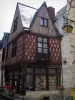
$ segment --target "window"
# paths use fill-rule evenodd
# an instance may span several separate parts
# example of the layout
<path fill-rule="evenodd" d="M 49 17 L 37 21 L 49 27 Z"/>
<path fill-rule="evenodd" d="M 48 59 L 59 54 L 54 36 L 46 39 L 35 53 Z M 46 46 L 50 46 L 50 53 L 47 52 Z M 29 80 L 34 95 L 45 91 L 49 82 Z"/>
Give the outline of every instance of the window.
<path fill-rule="evenodd" d="M 4 61 L 5 57 L 5 48 L 3 48 L 2 59 L 2 63 Z"/>
<path fill-rule="evenodd" d="M 14 20 L 13 31 L 14 32 L 15 32 L 17 28 L 18 18 L 18 17 Z"/>
<path fill-rule="evenodd" d="M 16 56 L 16 50 L 17 46 L 16 41 L 15 39 L 12 43 L 12 57 Z"/>
<path fill-rule="evenodd" d="M 6 60 L 8 56 L 8 51 L 9 47 L 7 46 L 6 56 Z"/>
<path fill-rule="evenodd" d="M 42 18 L 40 20 L 40 25 L 43 26 L 48 27 L 48 19 Z"/>
<path fill-rule="evenodd" d="M 38 37 L 38 53 L 48 53 L 48 49 L 47 38 Z"/>

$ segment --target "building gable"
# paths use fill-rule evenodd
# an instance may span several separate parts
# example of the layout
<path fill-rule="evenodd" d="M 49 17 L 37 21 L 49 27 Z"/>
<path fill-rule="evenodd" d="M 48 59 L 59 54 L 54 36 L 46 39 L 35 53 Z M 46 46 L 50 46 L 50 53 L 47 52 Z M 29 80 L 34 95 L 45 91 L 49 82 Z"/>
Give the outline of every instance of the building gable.
<path fill-rule="evenodd" d="M 37 10 L 37 12 L 36 12 L 30 26 L 30 31 L 34 32 L 34 33 L 39 33 L 39 34 L 48 35 L 48 36 L 56 36 L 56 31 L 51 18 L 46 3 L 44 2 L 40 8 Z M 45 25 L 40 25 L 42 22 L 41 21 L 43 19 L 44 22 L 42 23 L 45 24 Z M 46 24 L 48 24 L 47 26 L 45 26 Z M 47 22 L 47 21 L 49 21 Z M 46 20 L 47 20 L 47 21 Z"/>
<path fill-rule="evenodd" d="M 17 36 L 18 36 L 21 31 L 23 31 L 23 27 L 20 15 L 18 4 L 17 4 L 14 16 L 11 28 L 10 32 L 9 41 L 9 42 L 15 38 Z"/>

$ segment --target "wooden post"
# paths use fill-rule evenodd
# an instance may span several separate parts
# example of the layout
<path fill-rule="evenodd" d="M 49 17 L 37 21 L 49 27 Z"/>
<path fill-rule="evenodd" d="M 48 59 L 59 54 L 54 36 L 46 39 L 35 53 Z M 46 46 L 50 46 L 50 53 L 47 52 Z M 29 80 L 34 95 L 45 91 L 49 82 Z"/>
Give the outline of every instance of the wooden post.
<path fill-rule="evenodd" d="M 33 74 L 34 72 L 33 77 L 33 90 L 35 90 L 36 89 L 35 82 L 36 77 L 35 68 L 33 68 Z"/>
<path fill-rule="evenodd" d="M 26 95 L 26 72 L 28 64 L 26 63 L 25 65 L 23 61 L 21 65 L 22 69 L 22 80 L 21 93 L 22 95 Z"/>
<path fill-rule="evenodd" d="M 15 84 L 14 79 L 14 69 L 11 70 L 13 70 L 12 73 L 12 86 L 14 89 Z"/>
<path fill-rule="evenodd" d="M 49 90 L 49 79 L 48 68 L 46 68 L 46 90 Z"/>
<path fill-rule="evenodd" d="M 18 72 L 17 84 L 17 93 L 20 93 L 20 76 Z"/>

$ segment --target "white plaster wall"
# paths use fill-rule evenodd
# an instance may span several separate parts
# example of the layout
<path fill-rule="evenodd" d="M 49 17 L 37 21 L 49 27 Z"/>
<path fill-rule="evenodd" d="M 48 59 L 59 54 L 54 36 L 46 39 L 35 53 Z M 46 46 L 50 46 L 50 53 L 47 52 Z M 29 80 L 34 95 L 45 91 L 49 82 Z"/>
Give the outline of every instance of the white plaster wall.
<path fill-rule="evenodd" d="M 70 37 L 71 44 L 71 48 L 72 62 L 72 87 L 74 87 L 75 89 L 75 24 L 73 23 L 69 23 L 73 26 L 73 30 Z M 69 12 L 68 19 L 70 19 L 74 21 L 75 21 L 75 0 L 72 0 L 72 2 L 69 0 L 68 0 L 68 5 L 67 3 L 68 7 L 68 10 L 70 8 Z M 71 2 L 71 6 L 69 3 L 69 2 Z M 73 7 L 73 8 L 72 9 L 72 7 Z"/>
<path fill-rule="evenodd" d="M 56 23 L 55 24 L 59 32 L 59 33 L 63 35 L 61 43 L 61 48 L 62 62 L 62 70 L 61 77 L 62 75 L 61 80 L 61 84 L 66 88 L 71 88 L 72 86 L 72 57 L 70 52 L 71 50 L 70 37 L 70 35 L 66 33 L 64 33 L 63 29 L 62 29 L 65 23 L 64 20 L 63 16 L 66 17 L 67 9 L 66 7 L 68 6 L 66 6 L 60 10 L 57 14 L 56 19 Z M 65 59 L 67 62 L 65 65 L 63 62 Z"/>
<path fill-rule="evenodd" d="M 65 88 L 71 88 L 72 86 L 72 59 L 70 51 L 71 49 L 69 36 L 67 34 L 66 37 L 65 35 L 63 39 L 62 37 L 61 47 L 62 55 L 62 68 L 63 74 L 62 72 L 63 76 L 63 84 Z M 67 62 L 65 65 L 63 62 L 65 59 Z"/>

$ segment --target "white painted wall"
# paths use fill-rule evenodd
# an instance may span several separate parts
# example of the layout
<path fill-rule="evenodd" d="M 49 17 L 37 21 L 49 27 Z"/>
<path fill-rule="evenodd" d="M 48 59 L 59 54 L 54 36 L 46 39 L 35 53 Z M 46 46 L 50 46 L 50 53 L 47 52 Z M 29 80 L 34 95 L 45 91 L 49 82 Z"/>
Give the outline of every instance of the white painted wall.
<path fill-rule="evenodd" d="M 61 85 L 64 84 L 62 85 L 66 88 L 71 88 L 72 86 L 72 59 L 70 51 L 71 51 L 70 37 L 70 35 L 66 33 L 64 33 L 62 27 L 63 27 L 65 22 L 64 21 L 63 15 L 64 16 L 66 17 L 67 9 L 66 11 L 67 7 L 66 5 L 65 7 L 60 10 L 57 14 L 56 16 L 56 20 L 55 24 L 57 28 L 59 31 L 59 33 L 63 35 L 61 43 L 61 48 L 62 62 L 62 78 Z M 65 65 L 63 62 L 65 59 L 67 62 Z"/>
<path fill-rule="evenodd" d="M 70 39 L 71 43 L 71 48 L 72 62 L 72 87 L 75 88 L 75 24 L 74 23 L 70 23 L 73 27 L 73 28 Z M 67 6 L 68 4 L 68 9 L 71 8 L 69 11 L 68 19 L 70 19 L 74 21 L 75 21 L 75 0 L 72 0 L 72 3 L 71 0 L 68 0 Z M 70 2 L 71 4 L 72 5 L 69 4 Z M 73 7 L 73 8 L 72 9 L 72 7 Z"/>
<path fill-rule="evenodd" d="M 62 40 L 61 44 L 62 58 L 62 64 L 63 78 L 63 84 L 65 88 L 71 88 L 72 86 L 72 60 L 70 52 L 71 49 L 70 44 L 70 40 L 68 36 L 69 35 L 67 35 L 63 37 Z M 63 62 L 65 59 L 67 62 L 65 65 Z"/>

